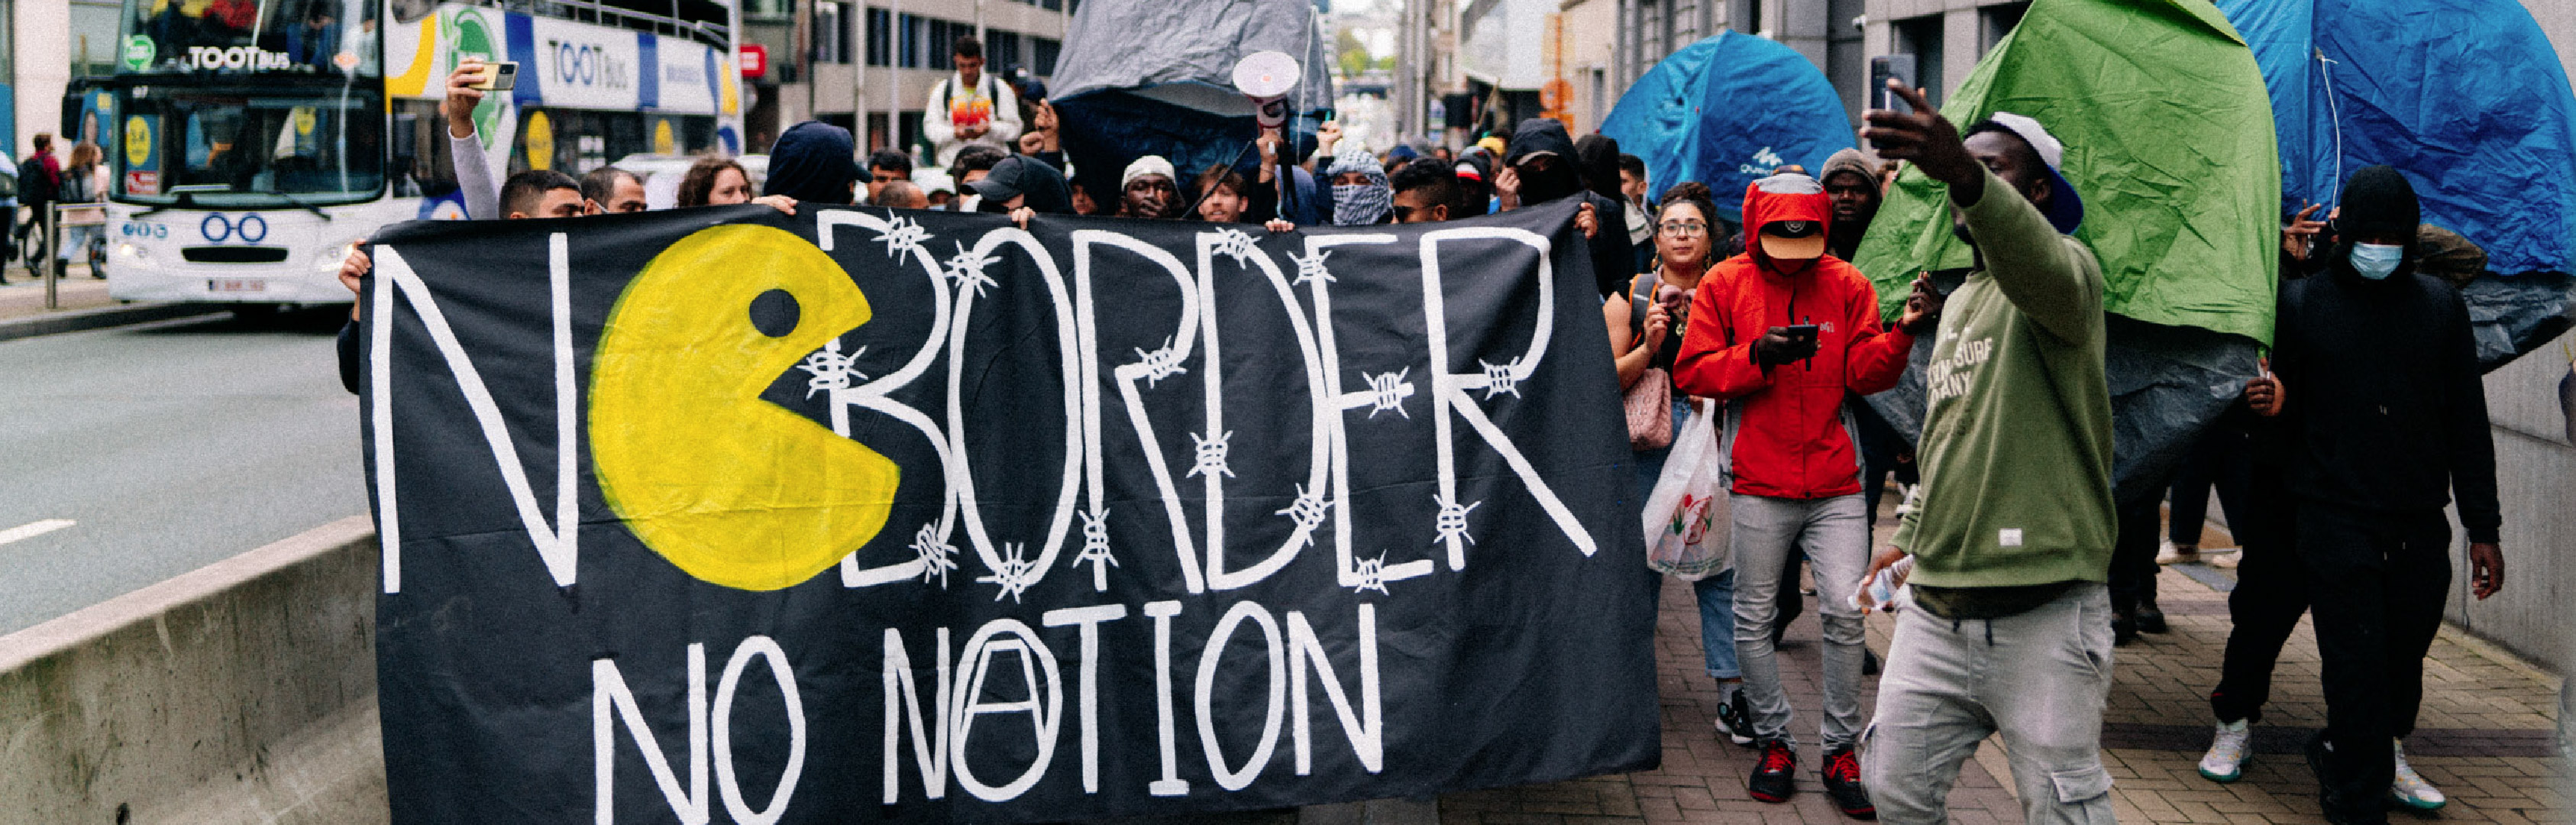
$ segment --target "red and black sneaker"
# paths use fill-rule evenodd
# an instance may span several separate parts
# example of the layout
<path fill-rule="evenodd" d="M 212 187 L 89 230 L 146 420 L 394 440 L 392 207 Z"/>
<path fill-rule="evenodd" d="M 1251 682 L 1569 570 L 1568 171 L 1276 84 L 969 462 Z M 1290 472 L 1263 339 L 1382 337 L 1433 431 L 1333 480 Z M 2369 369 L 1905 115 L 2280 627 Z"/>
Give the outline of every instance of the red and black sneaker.
<path fill-rule="evenodd" d="M 1822 776 L 1826 791 L 1843 814 L 1859 819 L 1875 820 L 1875 809 L 1864 788 L 1857 760 L 1852 750 L 1847 748 L 1826 754 Z"/>
<path fill-rule="evenodd" d="M 1761 755 L 1748 783 L 1749 795 L 1756 800 L 1772 803 L 1787 802 L 1794 794 L 1796 788 L 1795 775 L 1796 758 L 1792 747 L 1783 739 L 1771 739 L 1760 745 Z"/>

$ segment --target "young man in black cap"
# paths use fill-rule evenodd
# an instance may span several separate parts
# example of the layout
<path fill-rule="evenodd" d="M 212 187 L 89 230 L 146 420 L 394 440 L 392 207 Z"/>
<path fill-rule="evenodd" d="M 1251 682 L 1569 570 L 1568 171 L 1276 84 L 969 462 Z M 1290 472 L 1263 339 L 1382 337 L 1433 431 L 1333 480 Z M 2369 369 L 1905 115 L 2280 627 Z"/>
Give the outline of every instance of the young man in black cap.
<path fill-rule="evenodd" d="M 2272 363 L 2284 395 L 2278 415 L 2289 449 L 2286 483 L 2297 504 L 2296 553 L 2306 572 L 2328 709 L 2328 726 L 2308 743 L 2307 758 L 2319 777 L 2325 817 L 2337 823 L 2382 823 L 2390 802 L 2425 811 L 2443 805 L 2442 795 L 2404 765 L 2396 740 L 2412 732 L 2422 697 L 2422 662 L 2438 630 L 2452 574 L 2445 506 L 2455 500 L 2468 537 L 2473 596 L 2483 600 L 2501 589 L 2503 568 L 2493 450 L 2472 329 L 2462 298 L 2452 286 L 2416 271 L 2420 204 L 2409 181 L 2385 165 L 2362 168 L 2347 183 L 2326 272 L 2282 284 Z"/>

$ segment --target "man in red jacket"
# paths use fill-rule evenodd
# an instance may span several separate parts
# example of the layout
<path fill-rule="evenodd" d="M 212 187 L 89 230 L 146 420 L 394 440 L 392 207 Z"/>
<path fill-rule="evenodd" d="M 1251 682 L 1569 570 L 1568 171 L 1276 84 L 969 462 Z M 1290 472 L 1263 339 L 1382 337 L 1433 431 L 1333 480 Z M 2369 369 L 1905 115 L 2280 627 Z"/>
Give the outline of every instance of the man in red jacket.
<path fill-rule="evenodd" d="M 1788 731 L 1792 709 L 1783 693 L 1772 642 L 1781 569 L 1799 552 L 1810 560 L 1819 594 L 1823 639 L 1823 738 L 1825 788 L 1846 815 L 1874 815 L 1852 750 L 1861 727 L 1863 624 L 1853 593 L 1868 563 L 1871 519 L 1863 504 L 1857 446 L 1845 393 L 1874 394 L 1895 386 L 1917 336 L 1932 330 L 1931 298 L 1911 301 L 1897 328 L 1882 330 L 1876 291 L 1858 269 L 1825 253 L 1831 201 L 1814 178 L 1792 173 L 1763 178 L 1748 187 L 1743 207 L 1748 249 L 1714 268 L 1697 294 L 1674 376 L 1679 391 L 1729 401 L 1722 448 L 1732 463 L 1732 552 L 1737 571 L 1735 638 L 1755 740 L 1762 753 L 1748 786 L 1754 799 L 1783 803 L 1794 793 L 1796 758 Z"/>

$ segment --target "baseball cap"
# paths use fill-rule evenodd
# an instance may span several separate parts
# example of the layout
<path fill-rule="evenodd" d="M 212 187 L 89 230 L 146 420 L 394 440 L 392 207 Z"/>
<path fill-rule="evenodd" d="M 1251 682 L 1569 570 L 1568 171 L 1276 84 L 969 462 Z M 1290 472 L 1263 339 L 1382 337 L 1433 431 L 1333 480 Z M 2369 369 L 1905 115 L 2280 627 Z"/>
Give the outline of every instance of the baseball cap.
<path fill-rule="evenodd" d="M 1754 193 L 1771 198 L 1761 210 L 1764 218 L 1759 226 L 1757 238 L 1763 253 L 1772 258 L 1787 260 L 1806 260 L 1822 257 L 1826 252 L 1827 241 L 1823 220 L 1809 218 L 1821 218 L 1824 193 L 1820 184 L 1813 178 L 1798 172 L 1783 172 L 1755 181 L 1749 188 Z M 1782 211 L 1799 217 L 1772 217 Z"/>
<path fill-rule="evenodd" d="M 2052 191 L 2048 217 L 2053 227 L 2063 234 L 2073 234 L 2080 225 L 2084 212 L 2082 201 L 2074 188 L 2061 172 L 2064 150 L 2063 144 L 2045 129 L 2035 118 L 2001 111 L 1990 114 L 1989 119 L 2020 137 L 2036 151 L 2046 165 Z"/>

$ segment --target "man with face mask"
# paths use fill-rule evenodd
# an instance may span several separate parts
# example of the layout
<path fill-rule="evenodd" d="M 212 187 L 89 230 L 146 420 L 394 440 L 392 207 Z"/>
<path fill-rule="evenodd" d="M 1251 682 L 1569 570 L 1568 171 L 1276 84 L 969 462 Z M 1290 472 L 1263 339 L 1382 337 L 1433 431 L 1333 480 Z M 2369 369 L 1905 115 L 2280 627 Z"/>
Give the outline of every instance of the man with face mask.
<path fill-rule="evenodd" d="M 1733 603 L 1736 652 L 1755 745 L 1763 751 L 1749 782 L 1749 793 L 1760 802 L 1786 802 L 1795 791 L 1795 756 L 1788 728 L 1792 715 L 1774 651 L 1780 581 L 1791 560 L 1803 556 L 1813 562 L 1824 642 L 1822 741 L 1826 790 L 1848 816 L 1874 815 L 1854 751 L 1860 731 L 1864 629 L 1853 593 L 1869 557 L 1870 518 L 1862 506 L 1859 453 L 1842 407 L 1849 395 L 1883 392 L 1896 384 L 1918 335 L 1933 331 L 1929 305 L 1914 301 L 1896 327 L 1882 330 L 1877 292 L 1859 270 L 1825 252 L 1830 204 L 1821 185 L 1804 174 L 1782 173 L 1756 181 L 1745 192 L 1742 211 L 1755 241 L 1742 253 L 1714 267 L 1696 293 L 1674 375 L 1676 391 L 1729 402 L 1722 446 L 1731 461 L 1732 547 L 1737 576 Z"/>
<path fill-rule="evenodd" d="M 1392 203 L 1393 193 L 1382 164 L 1365 150 L 1354 147 L 1345 147 L 1334 157 L 1325 174 L 1331 186 L 1333 206 L 1332 221 L 1334 226 L 1361 226 L 1386 222 Z"/>
<path fill-rule="evenodd" d="M 2284 396 L 2277 415 L 2288 449 L 2286 484 L 2297 505 L 2294 551 L 2305 569 L 2328 709 L 2327 725 L 2307 746 L 2308 763 L 2318 773 L 2325 815 L 2331 822 L 2380 823 L 2391 800 L 2416 810 L 2440 807 L 2441 795 L 2404 765 L 2396 740 L 2412 733 L 2422 695 L 2422 662 L 2440 625 L 2452 572 L 2445 505 L 2455 501 L 2468 538 L 2473 595 L 2484 600 L 2501 587 L 2500 516 L 2489 426 L 2470 320 L 2459 292 L 2417 269 L 2416 238 L 2421 206 L 2410 183 L 2390 166 L 2371 166 L 2357 171 L 2346 185 L 2325 272 L 2282 284 L 2272 360 Z"/>
<path fill-rule="evenodd" d="M 1562 122 L 1549 118 L 1536 118 L 1524 121 L 1513 134 L 1504 157 L 1504 168 L 1496 173 L 1495 188 L 1504 211 L 1567 197 L 1581 197 L 1591 215 L 1577 219 L 1587 240 L 1598 288 L 1605 297 L 1623 292 L 1635 261 L 1633 247 L 1625 232 L 1625 210 L 1619 200 L 1589 192 L 1577 167 L 1577 151 Z M 1612 227 L 1614 231 L 1600 232 L 1602 226 Z"/>

